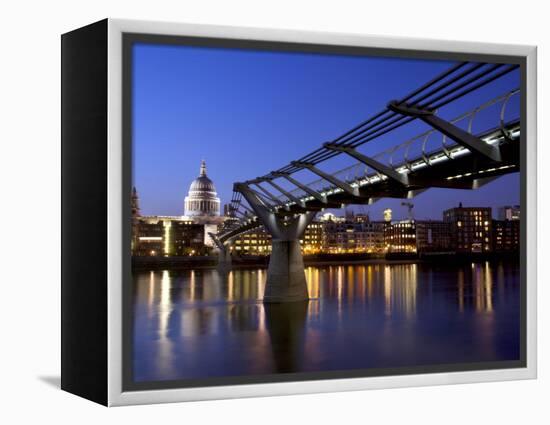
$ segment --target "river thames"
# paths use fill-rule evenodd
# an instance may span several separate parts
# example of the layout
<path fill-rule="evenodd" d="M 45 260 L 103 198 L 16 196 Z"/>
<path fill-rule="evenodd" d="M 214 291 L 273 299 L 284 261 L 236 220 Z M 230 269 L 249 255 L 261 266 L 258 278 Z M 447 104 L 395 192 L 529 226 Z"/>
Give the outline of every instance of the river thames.
<path fill-rule="evenodd" d="M 456 265 L 447 263 L 381 264 L 305 267 L 311 301 L 305 303 L 263 304 L 262 299 L 266 277 L 266 268 L 237 269 L 224 274 L 213 269 L 149 271 L 134 271 L 133 316 L 133 382 L 158 381 L 300 372 L 311 372 L 374 368 L 389 368 L 479 362 L 489 362 L 520 359 L 520 268 L 517 262 L 483 261 Z"/>

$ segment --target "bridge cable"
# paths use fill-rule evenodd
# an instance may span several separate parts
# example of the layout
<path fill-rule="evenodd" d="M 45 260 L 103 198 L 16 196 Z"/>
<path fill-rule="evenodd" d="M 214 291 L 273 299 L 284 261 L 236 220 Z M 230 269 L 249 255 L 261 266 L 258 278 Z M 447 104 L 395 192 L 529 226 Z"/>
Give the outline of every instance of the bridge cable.
<path fill-rule="evenodd" d="M 510 66 L 496 74 L 490 77 L 485 79 L 471 87 L 460 92 L 449 98 L 445 99 L 443 98 L 450 95 L 464 87 L 488 75 L 503 66 L 501 65 L 493 65 L 478 74 L 449 89 L 432 100 L 421 105 L 423 107 L 438 108 L 447 104 L 496 79 L 517 68 L 517 65 Z M 392 116 L 387 116 L 385 124 L 382 120 L 370 126 L 371 132 L 362 135 L 354 141 L 348 145 L 354 147 L 379 137 L 382 135 L 414 120 L 415 118 L 400 116 L 389 121 Z M 323 148 L 320 148 L 300 160 L 306 162 L 311 162 L 315 164 L 326 160 L 339 154 L 339 152 L 329 151 Z M 452 81 L 445 82 L 445 84 L 416 100 L 413 105 L 420 101 L 432 96 L 449 85 L 457 81 L 457 78 L 453 78 Z M 301 168 L 290 165 L 281 169 L 282 172 L 295 172 Z M 477 64 L 470 68 L 464 73 L 461 74 L 462 77 L 478 69 L 481 65 Z M 440 103 L 432 106 L 428 103 L 443 99 Z M 376 115 L 379 116 L 389 111 L 382 111 Z M 413 97 L 411 93 L 405 99 Z M 358 137 L 358 134 L 352 137 Z M 415 92 L 419 92 L 418 88 Z M 373 128 L 381 126 L 376 129 Z"/>

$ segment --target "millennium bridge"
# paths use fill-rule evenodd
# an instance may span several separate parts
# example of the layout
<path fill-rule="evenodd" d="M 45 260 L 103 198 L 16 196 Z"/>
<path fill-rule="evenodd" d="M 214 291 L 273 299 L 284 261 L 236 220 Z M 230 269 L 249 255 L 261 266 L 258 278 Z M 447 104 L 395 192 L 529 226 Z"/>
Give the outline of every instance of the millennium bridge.
<path fill-rule="evenodd" d="M 389 100 L 385 108 L 335 139 L 321 144 L 319 148 L 279 169 L 247 181 L 234 183 L 229 219 L 217 235 L 210 234 L 219 250 L 219 267 L 226 270 L 231 264 L 230 245 L 237 236 L 262 226 L 272 237 L 272 247 L 263 302 L 303 301 L 308 298 L 300 241 L 307 226 L 319 211 L 354 204 L 371 204 L 382 198 L 411 198 L 431 188 L 465 189 L 474 190 L 506 174 L 520 171 L 520 89 L 511 90 L 483 103 L 451 120 L 442 119 L 441 112 L 461 98 L 471 94 L 517 69 L 517 65 L 492 64 L 463 62 L 457 64 L 399 100 Z M 375 155 L 368 155 L 358 149 L 364 145 L 374 143 L 382 137 L 418 119 L 428 125 L 428 130 L 382 151 Z M 337 156 L 343 156 L 352 161 L 352 165 L 336 172 L 325 172 L 320 165 Z M 296 175 L 305 170 L 317 176 L 315 181 L 305 183 Z"/>

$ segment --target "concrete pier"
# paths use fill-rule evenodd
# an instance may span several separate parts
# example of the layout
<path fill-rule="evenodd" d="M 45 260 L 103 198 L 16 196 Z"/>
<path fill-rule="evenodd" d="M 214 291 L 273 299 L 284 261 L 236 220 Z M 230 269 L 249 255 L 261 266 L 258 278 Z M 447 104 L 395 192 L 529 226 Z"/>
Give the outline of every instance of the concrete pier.
<path fill-rule="evenodd" d="M 246 184 L 236 183 L 234 189 L 242 194 L 272 237 L 272 250 L 268 268 L 267 279 L 264 294 L 264 303 L 275 303 L 304 301 L 309 300 L 305 276 L 304 266 L 300 243 L 307 227 L 315 217 L 316 211 L 308 211 L 290 216 L 285 214 L 279 214 L 274 211 L 251 190 Z"/>
<path fill-rule="evenodd" d="M 268 268 L 266 285 L 263 299 L 264 303 L 273 303 L 299 301 L 308 300 L 308 293 L 305 275 L 303 259 L 299 240 L 273 240 L 272 245 L 272 251 Z"/>
<path fill-rule="evenodd" d="M 223 271 L 227 270 L 231 270 L 232 264 L 231 250 L 229 245 L 225 245 L 221 248 L 219 248 L 218 255 L 218 262 L 217 269 Z"/>

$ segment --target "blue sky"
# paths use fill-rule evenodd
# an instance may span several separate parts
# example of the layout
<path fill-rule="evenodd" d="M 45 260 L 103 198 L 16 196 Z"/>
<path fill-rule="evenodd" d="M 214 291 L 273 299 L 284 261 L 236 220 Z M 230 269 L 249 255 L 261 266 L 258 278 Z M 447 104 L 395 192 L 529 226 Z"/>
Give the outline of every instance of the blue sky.
<path fill-rule="evenodd" d="M 214 182 L 223 204 L 230 200 L 233 182 L 251 179 L 283 166 L 317 148 L 324 142 L 336 137 L 383 108 L 389 100 L 401 97 L 451 66 L 454 62 L 319 54 L 143 44 L 136 44 L 133 49 L 133 180 L 140 197 L 142 214 L 183 215 L 183 201 L 191 182 L 198 174 L 201 159 L 206 159 L 209 176 Z M 475 191 L 432 189 L 413 199 L 416 218 L 441 218 L 441 211 L 458 204 L 495 207 L 519 203 L 519 176 L 516 172 Z M 519 72 L 513 72 L 487 87 L 441 111 L 442 116 L 452 118 L 487 100 L 519 86 Z M 361 151 L 373 155 L 428 128 L 423 124 L 414 122 L 370 144 Z M 406 209 L 400 206 L 401 200 L 384 199 L 371 206 L 355 207 L 357 211 L 370 212 L 372 219 L 381 219 L 384 208 L 394 208 L 394 217 L 405 217 Z M 335 171 L 351 164 L 349 158 L 342 156 L 323 165 L 323 169 Z M 316 180 L 315 175 L 297 174 L 305 182 Z M 489 118 L 496 123 L 494 110 L 491 117 L 480 117 L 480 125 Z M 508 113 L 514 113 L 512 105 Z"/>

